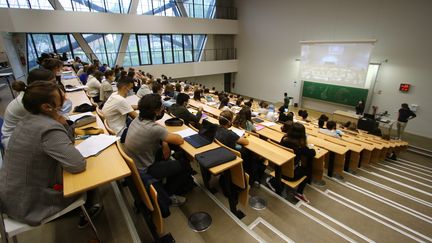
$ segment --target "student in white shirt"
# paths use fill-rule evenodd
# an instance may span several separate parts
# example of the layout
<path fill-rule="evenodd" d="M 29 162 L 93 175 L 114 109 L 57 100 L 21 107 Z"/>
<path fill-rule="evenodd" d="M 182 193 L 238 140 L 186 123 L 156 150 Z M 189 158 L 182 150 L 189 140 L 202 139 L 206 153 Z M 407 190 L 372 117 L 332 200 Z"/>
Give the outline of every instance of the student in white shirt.
<path fill-rule="evenodd" d="M 108 70 L 104 73 L 105 77 L 104 81 L 101 83 L 100 92 L 100 101 L 105 103 L 113 92 L 112 82 L 115 80 L 114 71 L 110 70 Z"/>
<path fill-rule="evenodd" d="M 89 75 L 87 81 L 86 85 L 88 88 L 87 93 L 89 97 L 93 98 L 95 102 L 99 102 L 99 96 L 100 88 L 101 84 L 97 77 L 100 77 L 102 73 L 98 71 L 96 71 L 97 66 L 90 66 L 88 69 L 87 74 Z"/>
<path fill-rule="evenodd" d="M 324 134 L 338 138 L 341 138 L 342 133 L 341 135 L 336 129 L 336 122 L 329 120 L 331 121 L 327 121 L 326 126 L 327 129 L 320 128 L 319 131 L 320 132 Z"/>
<path fill-rule="evenodd" d="M 146 95 L 152 93 L 152 90 L 150 88 L 150 84 L 148 83 L 143 83 L 140 88 L 137 92 L 136 95 L 140 98 L 141 98 Z"/>
<path fill-rule="evenodd" d="M 128 115 L 133 119 L 137 117 L 137 113 L 133 110 L 137 108 L 132 106 L 126 101 L 127 94 L 133 87 L 133 79 L 129 78 L 125 78 L 117 82 L 118 91 L 112 94 L 105 103 L 103 107 L 102 111 L 107 121 L 109 127 L 119 136 L 121 136 L 123 131 L 126 126 L 127 117 Z"/>
<path fill-rule="evenodd" d="M 4 122 L 2 128 L 2 143 L 4 148 L 6 149 L 9 141 L 9 139 L 19 121 L 21 121 L 29 112 L 25 109 L 23 105 L 22 100 L 26 86 L 23 82 L 19 81 L 15 81 L 12 85 L 13 89 L 19 92 L 18 96 L 8 104 L 4 114 Z M 55 73 L 49 70 L 45 69 L 34 69 L 28 73 L 27 84 L 28 85 L 35 81 L 45 81 L 56 82 L 56 78 Z"/>

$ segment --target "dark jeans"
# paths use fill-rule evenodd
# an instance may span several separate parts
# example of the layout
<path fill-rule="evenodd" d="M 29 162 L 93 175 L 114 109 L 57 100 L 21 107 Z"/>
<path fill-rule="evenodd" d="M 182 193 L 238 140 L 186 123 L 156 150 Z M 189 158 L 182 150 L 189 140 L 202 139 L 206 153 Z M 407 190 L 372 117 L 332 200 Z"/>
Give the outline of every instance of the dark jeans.
<path fill-rule="evenodd" d="M 156 156 L 156 161 L 148 168 L 147 173 L 150 174 L 154 178 L 159 180 L 165 178 L 167 179 L 166 183 L 164 187 L 169 195 L 178 194 L 183 194 L 187 192 L 189 188 L 187 184 L 190 180 L 192 170 L 188 161 L 181 158 L 177 160 L 162 160 L 162 151 L 159 151 Z"/>

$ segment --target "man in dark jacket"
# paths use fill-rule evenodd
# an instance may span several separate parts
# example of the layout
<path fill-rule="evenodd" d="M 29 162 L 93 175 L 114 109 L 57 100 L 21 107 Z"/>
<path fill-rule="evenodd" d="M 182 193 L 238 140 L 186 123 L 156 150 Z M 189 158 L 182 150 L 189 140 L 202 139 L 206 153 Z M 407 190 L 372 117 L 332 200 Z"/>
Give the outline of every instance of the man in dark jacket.
<path fill-rule="evenodd" d="M 189 95 L 188 95 L 184 93 L 179 93 L 177 96 L 176 100 L 176 104 L 172 105 L 169 110 L 171 114 L 178 118 L 180 118 L 184 121 L 186 125 L 190 124 L 194 126 L 195 128 L 198 125 L 202 115 L 202 111 L 203 109 L 201 106 L 198 110 L 197 114 L 193 115 L 186 107 L 188 103 L 189 99 Z"/>
<path fill-rule="evenodd" d="M 408 105 L 409 104 L 403 103 L 400 108 L 398 113 L 397 130 L 398 139 L 401 139 L 403 133 L 408 121 L 416 117 L 416 114 L 412 111 L 410 109 Z"/>

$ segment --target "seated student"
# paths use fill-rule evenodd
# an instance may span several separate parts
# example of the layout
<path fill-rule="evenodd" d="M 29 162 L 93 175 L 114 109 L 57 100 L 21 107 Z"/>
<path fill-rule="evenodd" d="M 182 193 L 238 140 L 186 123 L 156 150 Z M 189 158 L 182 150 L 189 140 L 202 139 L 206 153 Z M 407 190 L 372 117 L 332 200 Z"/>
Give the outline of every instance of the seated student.
<path fill-rule="evenodd" d="M 48 59 L 44 59 L 41 64 L 42 68 L 52 71 L 56 76 L 57 84 L 63 87 L 63 85 L 61 82 L 61 77 L 62 73 L 63 63 L 61 60 L 54 58 L 46 58 Z M 63 90 L 65 89 L 63 88 L 62 88 Z"/>
<path fill-rule="evenodd" d="M 154 84 L 153 82 L 152 89 L 153 94 L 157 94 L 161 95 L 163 91 L 162 87 L 163 89 L 163 87 L 159 82 L 155 82 Z"/>
<path fill-rule="evenodd" d="M 82 62 L 79 56 L 75 56 L 75 58 L 72 65 L 73 68 L 77 73 L 83 65 L 82 66 Z"/>
<path fill-rule="evenodd" d="M 192 171 L 188 161 L 184 160 L 170 160 L 171 152 L 169 144 L 176 145 L 181 145 L 184 141 L 180 135 L 168 132 L 166 128 L 155 122 L 163 116 L 163 108 L 160 95 L 156 94 L 149 94 L 141 98 L 138 104 L 139 113 L 139 117 L 133 120 L 128 129 L 125 144 L 126 151 L 133 159 L 137 168 L 141 174 L 148 174 L 158 180 L 167 179 L 165 188 L 169 195 L 174 206 L 179 206 L 187 200 L 183 197 L 179 196 L 180 192 L 184 192 L 184 188 L 185 184 L 190 177 Z"/>
<path fill-rule="evenodd" d="M 88 77 L 86 85 L 88 88 L 87 93 L 89 97 L 93 98 L 95 102 L 99 102 L 99 95 L 101 83 L 100 82 L 96 77 L 98 77 L 101 75 L 95 73 L 100 71 L 95 70 L 98 68 L 95 66 L 90 66 L 87 70 Z"/>
<path fill-rule="evenodd" d="M 260 182 L 260 178 L 264 175 L 265 166 L 261 157 L 254 154 L 242 147 L 248 145 L 249 143 L 248 139 L 244 137 L 240 137 L 234 132 L 228 129 L 232 126 L 234 115 L 231 111 L 225 110 L 220 113 L 219 120 L 220 125 L 216 131 L 215 138 L 228 147 L 240 151 L 244 164 L 245 171 L 250 175 L 250 179 L 249 184 L 259 186 Z"/>
<path fill-rule="evenodd" d="M 193 95 L 193 99 L 197 101 L 201 101 L 201 91 L 199 89 L 195 89 Z"/>
<path fill-rule="evenodd" d="M 327 129 L 320 128 L 319 131 L 320 132 L 325 134 L 331 136 L 338 138 L 341 138 L 342 136 L 341 132 L 336 130 L 336 122 L 330 120 L 326 123 L 326 127 Z"/>
<path fill-rule="evenodd" d="M 98 70 L 103 73 L 108 70 L 110 70 L 110 67 L 109 69 L 108 64 L 104 64 L 100 67 L 99 68 Z"/>
<path fill-rule="evenodd" d="M 106 102 L 113 92 L 113 89 L 112 84 L 115 78 L 114 73 L 115 72 L 111 70 L 107 70 L 104 74 L 105 78 L 103 82 L 101 83 L 100 92 L 100 101 L 102 102 Z"/>
<path fill-rule="evenodd" d="M 254 132 L 256 131 L 256 129 L 251 118 L 252 116 L 250 108 L 246 106 L 244 106 L 238 113 L 235 118 L 233 124 L 235 126 L 243 129 L 247 131 Z"/>
<path fill-rule="evenodd" d="M 324 114 L 323 114 L 319 117 L 318 122 L 319 129 L 320 128 L 324 128 L 325 121 L 326 122 L 330 119 Z"/>
<path fill-rule="evenodd" d="M 7 149 L 8 143 L 10 137 L 14 131 L 17 124 L 29 113 L 24 107 L 22 101 L 26 87 L 25 82 L 17 81 L 12 82 L 12 87 L 15 91 L 19 92 L 17 97 L 8 104 L 5 111 L 4 116 L 4 120 L 2 128 L 2 136 L 1 141 L 5 149 Z M 49 81 L 55 84 L 56 80 L 55 75 L 52 71 L 44 69 L 34 69 L 29 72 L 27 80 L 28 85 L 36 81 Z"/>
<path fill-rule="evenodd" d="M 251 108 L 253 103 L 252 104 L 251 100 L 244 102 L 244 106 L 246 106 L 250 108 Z"/>
<path fill-rule="evenodd" d="M 64 198 L 62 189 L 58 187 L 62 184 L 62 170 L 72 173 L 80 173 L 86 169 L 86 161 L 75 147 L 73 130 L 63 116 L 58 114 L 64 100 L 64 93 L 54 82 L 36 81 L 26 87 L 22 100 L 23 105 L 29 113 L 18 124 L 10 139 L 4 158 L 4 164 L 0 172 L 0 198 L 3 204 L 2 206 L 8 216 L 16 220 L 34 226 L 39 225 L 41 221 L 63 210 L 77 199 L 76 197 Z M 103 207 L 90 204 L 88 199 L 86 206 L 89 210 L 90 216 L 96 216 Z M 78 227 L 85 227 L 87 223 L 82 217 Z"/>
<path fill-rule="evenodd" d="M 269 105 L 268 107 L 268 111 L 265 117 L 267 119 L 271 121 L 275 122 L 276 120 L 275 108 L 274 105 Z"/>
<path fill-rule="evenodd" d="M 311 121 L 307 119 L 308 115 L 308 114 L 307 110 L 300 110 L 299 109 L 298 114 L 301 118 L 301 121 L 299 122 L 309 122 Z"/>
<path fill-rule="evenodd" d="M 123 131 L 127 126 L 127 118 L 128 114 L 133 120 L 138 114 L 133 110 L 137 108 L 130 105 L 126 100 L 127 95 L 133 87 L 133 80 L 128 77 L 124 79 L 119 81 L 117 84 L 118 91 L 112 94 L 105 103 L 102 109 L 102 112 L 104 115 L 109 127 L 118 135 L 116 136 L 121 136 Z"/>
<path fill-rule="evenodd" d="M 291 130 L 294 123 L 293 119 L 289 120 L 285 122 L 283 122 L 283 126 L 281 127 L 281 131 L 285 133 L 287 133 Z M 291 116 L 292 118 L 292 115 Z"/>
<path fill-rule="evenodd" d="M 236 106 L 241 107 L 244 105 L 243 100 L 244 102 L 244 98 L 240 96 L 239 96 L 236 101 Z"/>
<path fill-rule="evenodd" d="M 150 82 L 147 82 L 146 84 L 144 81 L 140 88 L 137 92 L 136 95 L 140 98 L 141 98 L 146 95 L 149 94 L 153 93 L 152 92 L 150 88 Z"/>
<path fill-rule="evenodd" d="M 218 109 L 224 111 L 226 110 L 231 111 L 231 110 L 228 105 L 230 104 L 228 104 L 229 102 L 229 98 L 223 95 L 222 94 L 220 101 L 220 103 Z"/>
<path fill-rule="evenodd" d="M 278 123 L 279 122 L 285 122 L 289 120 L 290 118 L 292 121 L 293 117 L 288 115 L 290 114 L 288 113 L 287 115 L 286 111 L 289 110 L 284 105 L 280 107 L 278 111 L 279 111 Z"/>
<path fill-rule="evenodd" d="M 294 195 L 297 199 L 309 203 L 309 201 L 303 193 L 303 191 L 307 183 L 310 183 L 311 178 L 312 174 L 312 166 L 314 157 L 316 154 L 315 150 L 308 148 L 307 140 L 306 136 L 305 127 L 300 123 L 294 123 L 292 127 L 288 132 L 282 139 L 280 143 L 281 145 L 293 150 L 296 156 L 294 160 L 294 178 L 285 177 L 284 179 L 291 181 L 296 181 L 304 176 L 308 177 L 298 186 L 298 188 Z M 274 189 L 275 182 L 273 177 L 267 179 L 270 188 Z M 306 158 L 306 165 L 302 164 L 301 158 Z"/>
<path fill-rule="evenodd" d="M 165 85 L 164 95 L 168 97 L 173 98 L 174 96 L 174 87 L 173 85 L 168 83 L 168 84 Z"/>
<path fill-rule="evenodd" d="M 268 112 L 268 103 L 264 101 L 260 101 L 259 103 L 259 107 L 258 112 L 259 114 L 266 115 Z"/>
<path fill-rule="evenodd" d="M 177 103 L 172 105 L 169 109 L 170 113 L 176 117 L 181 118 L 184 122 L 186 125 L 190 124 L 195 127 L 198 127 L 202 114 L 203 107 L 199 107 L 198 111 L 196 115 L 194 115 L 186 108 L 190 97 L 186 94 L 180 92 L 177 96 L 176 102 Z"/>
<path fill-rule="evenodd" d="M 181 94 L 182 88 L 182 87 L 180 83 L 176 83 L 175 85 L 175 89 L 173 98 L 176 99 L 177 99 L 177 96 L 180 92 Z"/>

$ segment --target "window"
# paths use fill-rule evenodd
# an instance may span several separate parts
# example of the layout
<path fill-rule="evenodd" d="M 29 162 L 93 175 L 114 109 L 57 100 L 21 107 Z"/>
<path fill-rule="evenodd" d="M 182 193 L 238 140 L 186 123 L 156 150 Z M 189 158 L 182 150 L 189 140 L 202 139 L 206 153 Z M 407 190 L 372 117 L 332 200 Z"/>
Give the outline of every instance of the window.
<path fill-rule="evenodd" d="M 136 35 L 132 34 L 129 39 L 128 44 L 125 55 L 123 63 L 123 66 L 129 67 L 130 66 L 138 66 L 140 65 L 138 53 L 138 48 L 137 44 Z"/>
<path fill-rule="evenodd" d="M 90 63 L 89 62 L 89 58 L 88 60 L 87 56 L 79 45 L 75 38 L 74 38 L 72 34 L 69 34 L 70 42 L 71 42 L 70 46 L 72 47 L 74 57 L 80 57 L 80 59 L 84 62 Z"/>
<path fill-rule="evenodd" d="M 193 45 L 194 61 L 196 62 L 200 61 L 201 56 L 201 52 L 204 45 L 206 35 L 193 35 Z"/>
<path fill-rule="evenodd" d="M 49 53 L 54 52 L 53 45 L 51 41 L 50 36 L 49 34 L 32 34 L 33 39 L 35 46 L 36 51 L 37 49 L 38 56 L 39 56 L 43 53 Z"/>
<path fill-rule="evenodd" d="M 162 49 L 160 35 L 150 35 L 150 46 L 151 50 L 152 64 L 163 64 Z"/>
<path fill-rule="evenodd" d="M 66 11 L 73 11 L 94 12 L 98 12 L 119 13 L 124 13 L 122 14 L 128 13 L 131 1 L 132 0 L 59 0 L 61 4 Z M 33 0 L 36 1 L 38 0 Z"/>
<path fill-rule="evenodd" d="M 29 34 L 27 34 L 27 39 L 26 37 L 27 43 L 27 59 L 29 71 L 38 65 L 37 62 L 38 54 L 35 49 L 34 46 L 33 39 L 32 41 L 32 36 Z"/>
<path fill-rule="evenodd" d="M 174 54 L 174 62 L 176 63 L 180 63 L 184 62 L 183 47 L 183 36 L 181 35 L 173 35 L 172 38 L 173 42 Z"/>
<path fill-rule="evenodd" d="M 167 16 L 176 16 L 181 17 L 180 13 L 177 8 L 176 1 L 174 0 L 140 0 L 138 5 L 137 14 L 146 15 Z"/>
<path fill-rule="evenodd" d="M 193 60 L 193 50 L 192 39 L 192 35 L 183 35 L 184 51 L 184 61 L 187 62 L 192 62 Z"/>
<path fill-rule="evenodd" d="M 148 65 L 152 63 L 150 52 L 149 43 L 149 36 L 147 35 L 139 35 L 137 36 L 139 48 L 140 60 L 141 65 Z"/>
<path fill-rule="evenodd" d="M 173 63 L 173 55 L 172 40 L 172 36 L 170 35 L 162 35 L 163 51 L 164 59 L 164 63 Z"/>
<path fill-rule="evenodd" d="M 91 48 L 95 55 L 98 60 L 103 64 L 108 64 L 109 66 L 114 65 L 119 49 L 121 37 L 121 34 L 83 34 L 84 39 L 85 39 Z"/>

